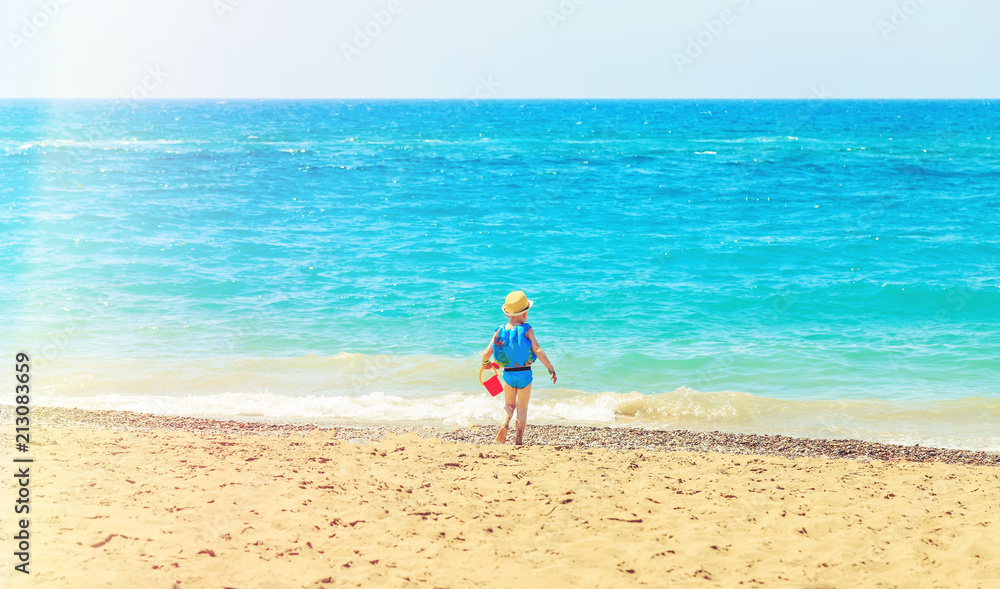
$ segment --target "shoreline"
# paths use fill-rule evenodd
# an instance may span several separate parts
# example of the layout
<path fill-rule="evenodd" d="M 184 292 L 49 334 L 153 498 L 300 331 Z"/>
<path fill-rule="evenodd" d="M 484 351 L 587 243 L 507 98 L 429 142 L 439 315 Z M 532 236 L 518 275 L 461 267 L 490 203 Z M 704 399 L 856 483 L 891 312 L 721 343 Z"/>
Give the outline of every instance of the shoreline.
<path fill-rule="evenodd" d="M 821 588 L 868 586 L 993 587 L 998 551 L 993 541 L 1000 502 L 1000 475 L 995 456 L 937 451 L 932 462 L 915 461 L 927 448 L 894 448 L 791 438 L 529 425 L 525 446 L 496 445 L 487 426 L 442 432 L 431 428 L 333 427 L 212 420 L 111 411 L 33 408 L 31 414 L 30 515 L 30 586 L 39 588 L 148 586 L 153 587 L 505 587 L 515 585 L 629 587 L 684 587 L 787 586 Z M 838 448 L 900 459 L 826 459 L 811 454 Z M 0 487 L 9 498 L 20 492 L 17 478 L 5 477 Z M 13 551 L 7 550 L 0 566 L 14 567 Z M 12 418 L 10 407 L 0 407 L 0 417 Z M 13 427 L 0 437 L 13 444 Z"/>
<path fill-rule="evenodd" d="M 861 462 L 873 461 L 959 464 L 1000 468 L 1000 452 L 992 452 L 878 443 L 859 440 L 799 438 L 779 435 L 729 433 L 717 431 L 661 430 L 627 427 L 533 425 L 529 423 L 525 433 L 525 446 L 553 446 L 559 449 L 604 449 L 613 451 L 698 452 L 738 455 L 855 460 Z M 390 435 L 409 433 L 454 442 L 495 445 L 496 426 L 477 425 L 455 429 L 426 426 L 385 426 L 323 425 L 185 417 L 112 410 L 93 410 L 53 407 L 35 407 L 31 410 L 38 426 L 46 427 L 101 428 L 116 431 L 179 431 L 197 434 L 252 436 L 305 436 L 317 431 L 334 439 L 351 442 L 371 443 Z M 0 420 L 7 423 L 13 416 L 13 406 L 0 404 Z M 506 446 L 512 446 L 512 435 Z"/>

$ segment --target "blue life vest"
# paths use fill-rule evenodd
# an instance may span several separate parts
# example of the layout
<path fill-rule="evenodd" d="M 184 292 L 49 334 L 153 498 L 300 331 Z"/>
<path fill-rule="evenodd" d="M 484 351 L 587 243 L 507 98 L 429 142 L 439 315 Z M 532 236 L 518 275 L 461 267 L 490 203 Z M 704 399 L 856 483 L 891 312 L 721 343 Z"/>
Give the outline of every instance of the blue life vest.
<path fill-rule="evenodd" d="M 538 358 L 532 349 L 531 342 L 527 336 L 530 325 L 524 324 L 511 328 L 507 328 L 506 324 L 499 328 L 494 338 L 492 346 L 496 361 L 503 367 L 527 367 Z"/>

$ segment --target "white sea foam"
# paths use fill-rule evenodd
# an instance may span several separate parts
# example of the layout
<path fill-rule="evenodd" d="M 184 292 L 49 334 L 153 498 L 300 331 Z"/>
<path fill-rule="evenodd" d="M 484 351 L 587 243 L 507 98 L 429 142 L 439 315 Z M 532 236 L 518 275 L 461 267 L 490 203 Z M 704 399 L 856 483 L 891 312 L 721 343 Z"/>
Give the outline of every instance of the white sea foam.
<path fill-rule="evenodd" d="M 466 361 L 430 356 L 367 355 L 342 351 L 334 356 L 311 355 L 285 358 L 230 357 L 195 360 L 161 359 L 66 359 L 49 361 L 40 367 L 37 384 L 46 394 L 35 399 L 39 404 L 68 407 L 126 410 L 160 414 L 323 423 L 415 424 L 448 427 L 496 423 L 503 401 L 489 396 L 476 380 Z M 647 427 L 661 429 L 715 430 L 821 438 L 847 438 L 971 449 L 1000 449 L 1000 398 L 981 397 L 906 403 L 868 399 L 784 399 L 731 391 L 702 392 L 686 387 L 660 392 L 589 391 L 553 386 L 537 378 L 531 399 L 529 422 L 543 424 Z M 565 370 L 560 385 L 573 379 Z"/>
<path fill-rule="evenodd" d="M 948 404 L 908 409 L 877 401 L 787 401 L 734 392 L 704 393 L 685 388 L 658 394 L 603 392 L 599 393 L 539 387 L 532 395 L 528 423 L 542 424 L 633 427 L 770 434 L 831 439 L 861 439 L 870 441 L 981 450 L 1000 451 L 1000 403 L 989 399 L 961 399 Z M 428 425 L 446 428 L 495 424 L 501 415 L 502 397 L 491 397 L 477 385 L 466 390 L 431 394 L 415 392 L 405 394 L 374 391 L 361 394 L 287 394 L 265 390 L 208 394 L 136 394 L 120 393 L 48 395 L 39 404 L 95 409 L 114 409 L 169 415 L 325 424 Z"/>

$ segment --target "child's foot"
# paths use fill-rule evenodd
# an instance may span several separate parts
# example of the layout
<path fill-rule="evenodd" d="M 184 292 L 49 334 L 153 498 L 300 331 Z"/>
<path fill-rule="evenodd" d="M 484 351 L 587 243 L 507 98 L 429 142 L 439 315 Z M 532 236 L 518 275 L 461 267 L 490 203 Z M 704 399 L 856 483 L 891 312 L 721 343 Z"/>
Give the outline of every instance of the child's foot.
<path fill-rule="evenodd" d="M 514 445 L 518 446 L 523 445 L 523 441 L 522 436 L 516 434 L 515 438 Z"/>
<path fill-rule="evenodd" d="M 504 444 L 506 440 L 507 433 L 508 427 L 506 426 L 501 426 L 496 437 L 496 442 L 500 444 Z"/>

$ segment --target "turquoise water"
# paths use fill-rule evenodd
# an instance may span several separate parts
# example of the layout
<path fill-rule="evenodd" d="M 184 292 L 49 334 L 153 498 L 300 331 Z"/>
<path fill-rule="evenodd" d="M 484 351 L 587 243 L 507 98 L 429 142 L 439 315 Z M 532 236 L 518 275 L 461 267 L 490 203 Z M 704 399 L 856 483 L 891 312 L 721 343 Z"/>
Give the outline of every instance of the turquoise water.
<path fill-rule="evenodd" d="M 0 299 L 9 316 L 0 331 L 7 353 L 26 349 L 38 359 L 38 404 L 309 421 L 421 423 L 452 426 L 494 422 L 499 408 L 477 383 L 478 356 L 503 318 L 499 308 L 507 291 L 522 288 L 537 303 L 528 318 L 559 373 L 559 383 L 535 386 L 530 421 L 766 432 L 1000 449 L 1000 105 L 986 101 L 813 101 L 148 101 L 0 101 Z"/>

